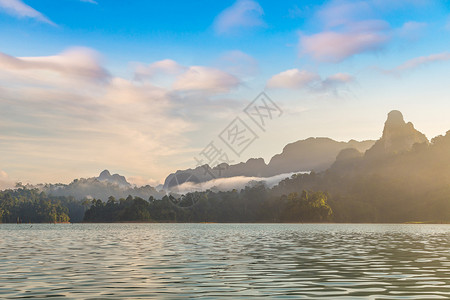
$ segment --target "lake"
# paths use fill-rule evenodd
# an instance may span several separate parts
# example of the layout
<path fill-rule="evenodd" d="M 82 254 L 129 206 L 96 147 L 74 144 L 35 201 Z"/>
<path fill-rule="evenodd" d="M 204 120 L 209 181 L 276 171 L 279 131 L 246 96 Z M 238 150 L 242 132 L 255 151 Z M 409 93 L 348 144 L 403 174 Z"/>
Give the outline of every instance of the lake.
<path fill-rule="evenodd" d="M 233 299 L 262 297 L 275 298 L 387 299 L 399 298 L 404 299 L 450 298 L 450 225 L 328 224 L 57 224 L 0 224 L 0 298 L 40 298 L 49 297 L 75 299 L 208 298 L 228 297 Z"/>

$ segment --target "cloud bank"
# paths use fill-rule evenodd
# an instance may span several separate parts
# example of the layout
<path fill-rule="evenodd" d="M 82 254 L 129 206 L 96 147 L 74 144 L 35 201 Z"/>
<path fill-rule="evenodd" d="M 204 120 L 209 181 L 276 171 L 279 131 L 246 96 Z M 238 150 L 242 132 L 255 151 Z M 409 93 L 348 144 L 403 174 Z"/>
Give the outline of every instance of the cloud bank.
<path fill-rule="evenodd" d="M 293 172 L 291 173 L 286 173 L 277 175 L 270 177 L 254 177 L 238 176 L 226 178 L 222 178 L 214 179 L 206 182 L 195 184 L 197 183 L 187 182 L 173 188 L 171 192 L 179 194 L 185 194 L 191 192 L 200 191 L 204 191 L 209 189 L 223 191 L 229 191 L 235 189 L 239 190 L 244 188 L 252 184 L 252 182 L 258 182 L 262 181 L 267 187 L 271 188 L 276 185 L 282 180 L 286 178 L 290 178 L 293 174 L 306 173 L 304 172 Z"/>

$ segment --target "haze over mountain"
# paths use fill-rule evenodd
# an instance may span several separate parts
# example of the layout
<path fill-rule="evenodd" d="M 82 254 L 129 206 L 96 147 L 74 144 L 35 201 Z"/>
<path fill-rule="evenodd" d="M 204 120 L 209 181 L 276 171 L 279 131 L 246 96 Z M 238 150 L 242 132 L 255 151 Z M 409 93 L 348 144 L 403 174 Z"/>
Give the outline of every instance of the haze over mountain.
<path fill-rule="evenodd" d="M 138 187 L 133 186 L 127 181 L 125 177 L 118 174 L 111 175 L 108 170 L 102 171 L 98 177 L 75 179 L 69 184 L 41 184 L 34 186 L 52 196 L 71 196 L 77 199 L 100 199 L 105 200 L 112 196 L 118 198 L 125 198 L 130 195 L 147 199 L 151 196 L 158 198 L 161 198 L 164 194 L 149 185 Z"/>
<path fill-rule="evenodd" d="M 404 122 L 402 114 L 398 111 L 393 111 L 389 114 L 384 128 L 382 137 L 364 154 L 354 149 L 344 149 L 338 155 L 335 163 L 325 172 L 308 175 L 295 176 L 282 182 L 274 189 L 281 193 L 289 193 L 304 189 L 326 191 L 331 194 L 331 205 L 335 214 L 335 220 L 345 222 L 394 222 L 417 221 L 450 221 L 450 130 L 446 135 L 433 138 L 431 142 L 410 123 Z"/>
<path fill-rule="evenodd" d="M 363 152 L 373 146 L 375 141 L 369 140 L 360 142 L 353 140 L 346 142 L 341 142 L 335 141 L 329 138 L 309 138 L 286 145 L 283 149 L 282 153 L 273 156 L 268 165 L 262 158 L 252 158 L 247 161 L 232 165 L 224 163 L 212 168 L 208 165 L 199 166 L 194 169 L 180 170 L 171 174 L 165 179 L 164 188 L 167 189 L 187 181 L 195 183 L 204 182 L 214 179 L 221 178 L 228 178 L 237 176 L 256 177 L 270 177 L 282 174 L 296 172 L 322 171 L 330 167 L 333 163 L 341 150 L 349 148 L 353 148 Z"/>

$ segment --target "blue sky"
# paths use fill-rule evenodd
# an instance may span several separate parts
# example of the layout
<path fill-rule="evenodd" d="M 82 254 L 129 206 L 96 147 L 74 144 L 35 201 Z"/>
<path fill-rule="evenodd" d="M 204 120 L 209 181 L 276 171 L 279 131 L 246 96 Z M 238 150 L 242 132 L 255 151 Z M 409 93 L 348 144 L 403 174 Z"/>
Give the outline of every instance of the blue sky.
<path fill-rule="evenodd" d="M 106 168 L 125 175 L 138 184 L 159 182 L 170 172 L 195 165 L 193 158 L 231 122 L 255 96 L 264 90 L 284 110 L 283 116 L 273 122 L 241 156 L 232 158 L 238 162 L 255 156 L 269 159 L 287 143 L 312 136 L 327 136 L 339 140 L 379 138 L 386 115 L 391 109 L 398 109 L 430 138 L 449 130 L 450 5 L 449 1 L 398 0 L 336 1 L 131 1 L 124 6 L 123 1 L 37 0 L 0 0 L 0 187 L 18 180 L 25 182 L 67 182 L 76 177 L 90 177 Z"/>

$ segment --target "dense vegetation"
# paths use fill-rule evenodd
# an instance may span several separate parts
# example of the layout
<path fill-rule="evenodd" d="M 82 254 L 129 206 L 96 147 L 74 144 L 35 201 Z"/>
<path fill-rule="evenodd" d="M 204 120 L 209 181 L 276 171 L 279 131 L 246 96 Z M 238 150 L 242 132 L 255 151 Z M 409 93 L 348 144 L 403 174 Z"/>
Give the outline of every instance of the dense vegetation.
<path fill-rule="evenodd" d="M 86 211 L 84 220 L 88 222 L 116 222 L 139 221 L 186 222 L 324 222 L 332 220 L 332 211 L 327 202 L 328 195 L 320 192 L 304 192 L 300 195 L 294 192 L 287 196 L 277 197 L 272 195 L 271 191 L 261 184 L 251 187 L 247 187 L 239 192 L 235 190 L 226 192 L 214 192 L 210 191 L 190 193 L 179 198 L 171 196 L 164 196 L 161 201 L 151 197 L 148 201 L 138 197 L 121 198 L 117 201 L 114 197 L 110 197 L 106 203 L 99 200 L 93 200 L 91 208 Z"/>
<path fill-rule="evenodd" d="M 50 197 L 36 189 L 18 188 L 20 189 L 0 191 L 0 223 L 41 223 L 74 222 L 78 222 L 82 221 L 85 209 L 80 201 L 76 201 L 70 197 Z"/>

